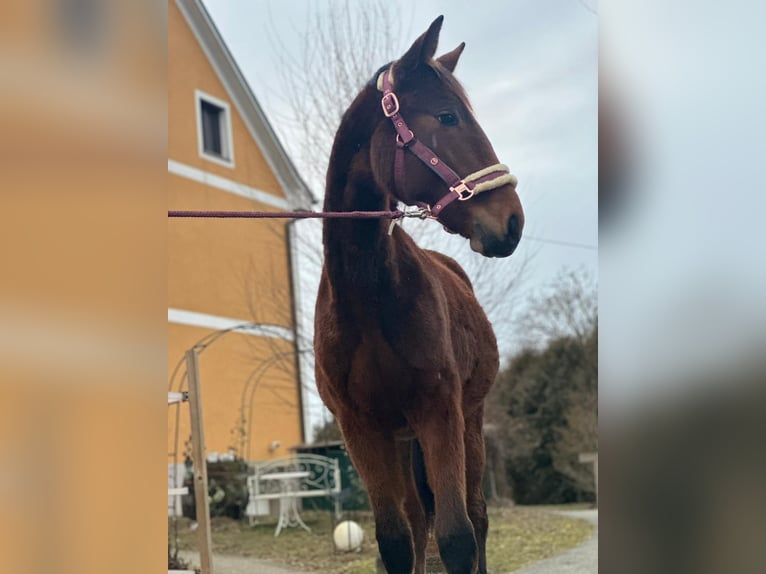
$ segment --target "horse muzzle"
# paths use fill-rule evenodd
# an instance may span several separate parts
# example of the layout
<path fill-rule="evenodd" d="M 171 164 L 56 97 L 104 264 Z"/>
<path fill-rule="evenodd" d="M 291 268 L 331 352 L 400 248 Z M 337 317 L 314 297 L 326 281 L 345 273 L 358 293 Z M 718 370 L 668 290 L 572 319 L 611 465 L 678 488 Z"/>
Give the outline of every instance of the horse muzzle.
<path fill-rule="evenodd" d="M 470 245 L 473 250 L 487 257 L 505 257 L 509 256 L 514 252 L 520 241 L 523 227 L 523 218 L 514 213 L 508 218 L 506 226 L 502 233 L 497 233 L 480 221 L 475 221 L 473 225 L 473 232 L 470 239 Z"/>

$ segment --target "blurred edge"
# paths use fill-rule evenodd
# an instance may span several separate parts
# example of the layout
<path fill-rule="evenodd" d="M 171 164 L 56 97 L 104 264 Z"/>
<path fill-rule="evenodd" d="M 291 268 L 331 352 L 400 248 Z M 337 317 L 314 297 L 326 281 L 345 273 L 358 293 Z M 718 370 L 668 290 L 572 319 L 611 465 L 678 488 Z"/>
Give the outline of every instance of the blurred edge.
<path fill-rule="evenodd" d="M 165 373 L 165 233 L 166 107 L 165 102 L 166 4 L 126 1 L 40 0 L 7 3 L 0 25 L 0 317 L 0 545 L 4 572 L 28 573 L 152 572 L 164 569 L 166 535 L 164 478 L 155 489 L 149 485 L 166 472 L 163 434 Z"/>
<path fill-rule="evenodd" d="M 765 571 L 762 545 L 766 537 L 766 352 L 766 268 L 761 230 L 766 198 L 763 194 L 766 80 L 762 70 L 764 5 L 742 2 L 649 2 L 600 2 L 600 142 L 599 153 L 600 263 L 599 426 L 601 446 L 600 565 L 603 572 L 696 574 Z"/>

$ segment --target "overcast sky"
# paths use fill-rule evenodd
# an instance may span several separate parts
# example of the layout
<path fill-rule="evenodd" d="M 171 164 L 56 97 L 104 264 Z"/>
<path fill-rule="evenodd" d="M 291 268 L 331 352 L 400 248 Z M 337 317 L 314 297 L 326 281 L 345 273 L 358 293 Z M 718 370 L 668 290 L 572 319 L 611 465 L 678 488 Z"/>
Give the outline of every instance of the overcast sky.
<path fill-rule="evenodd" d="M 531 255 L 520 289 L 524 292 L 534 291 L 549 282 L 563 268 L 584 268 L 597 278 L 597 251 L 540 242 L 533 237 L 596 246 L 598 239 L 597 194 L 597 131 L 598 27 L 597 16 L 587 8 L 595 6 L 594 0 L 496 0 L 477 2 L 450 0 L 423 0 L 401 4 L 393 0 L 389 4 L 401 14 L 401 53 L 442 13 L 445 17 L 437 53 L 447 52 L 464 40 L 467 44 L 456 73 L 471 99 L 477 118 L 487 133 L 499 157 L 519 179 L 518 189 L 526 215 L 525 236 L 515 254 L 509 260 L 496 260 L 499 273 L 515 273 L 520 260 Z M 305 26 L 305 3 L 246 0 L 204 0 L 209 11 L 259 101 L 283 140 L 287 140 L 285 126 L 280 126 L 280 82 L 274 33 L 290 39 L 291 29 Z M 447 237 L 443 240 L 467 243 L 459 247 L 468 251 L 467 241 Z M 283 141 L 289 152 L 292 141 Z M 506 343 L 506 353 L 514 350 Z M 517 299 L 523 304 L 523 293 Z"/>

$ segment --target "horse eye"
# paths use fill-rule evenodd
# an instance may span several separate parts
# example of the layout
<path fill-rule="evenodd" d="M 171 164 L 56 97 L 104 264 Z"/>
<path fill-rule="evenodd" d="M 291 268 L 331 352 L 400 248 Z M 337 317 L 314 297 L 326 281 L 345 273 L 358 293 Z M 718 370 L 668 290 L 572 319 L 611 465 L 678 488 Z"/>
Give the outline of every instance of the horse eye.
<path fill-rule="evenodd" d="M 458 124 L 458 120 L 457 116 L 451 113 L 444 113 L 436 115 L 438 119 L 442 125 L 449 126 L 454 126 Z"/>

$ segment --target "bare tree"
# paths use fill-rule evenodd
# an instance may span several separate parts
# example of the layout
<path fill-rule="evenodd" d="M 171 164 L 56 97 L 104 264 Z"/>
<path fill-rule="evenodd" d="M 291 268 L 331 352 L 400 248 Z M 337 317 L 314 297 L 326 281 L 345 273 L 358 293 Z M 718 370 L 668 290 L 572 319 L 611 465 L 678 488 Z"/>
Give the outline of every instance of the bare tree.
<path fill-rule="evenodd" d="M 301 314 L 297 307 L 300 302 L 294 299 L 291 285 L 276 277 L 277 272 L 272 255 L 259 254 L 251 257 L 243 276 L 244 297 L 247 302 L 251 319 L 256 324 L 292 325 L 294 341 L 288 346 L 283 340 L 274 338 L 259 338 L 258 342 L 248 341 L 253 356 L 258 356 L 258 364 L 243 386 L 239 417 L 236 427 L 241 429 L 242 451 L 250 454 L 251 435 L 250 431 L 254 418 L 255 392 L 260 389 L 267 392 L 271 399 L 284 408 L 298 411 L 299 405 L 295 400 L 284 396 L 293 392 L 296 378 L 300 383 L 299 398 L 308 399 L 309 404 L 300 404 L 304 415 L 315 406 L 322 405 L 313 381 L 314 356 L 313 347 L 313 333 L 300 328 Z M 268 222 L 269 228 L 277 240 L 283 241 L 290 224 Z M 263 292 L 264 277 L 271 277 L 269 292 Z M 309 256 L 306 263 L 318 269 L 318 260 Z M 266 359 L 262 358 L 264 341 L 268 349 Z M 310 249 L 304 249 L 310 255 L 315 252 Z"/>
<path fill-rule="evenodd" d="M 520 320 L 521 330 L 525 338 L 523 343 L 529 346 L 537 347 L 555 338 L 569 336 L 576 338 L 579 342 L 584 343 L 596 327 L 598 316 L 597 286 L 594 278 L 581 268 L 580 270 L 567 270 L 560 273 L 549 286 L 531 297 Z"/>
<path fill-rule="evenodd" d="M 287 136 L 286 140 L 312 189 L 319 191 L 323 186 L 333 140 L 343 114 L 361 89 L 379 66 L 395 58 L 402 45 L 402 25 L 412 11 L 397 1 L 371 0 L 362 3 L 347 0 L 316 4 L 306 10 L 304 26 L 300 28 L 294 25 L 290 36 L 301 49 L 297 54 L 287 45 L 280 34 L 271 33 L 280 79 L 281 100 L 288 112 L 276 116 Z M 277 29 L 271 15 L 272 30 Z"/>

